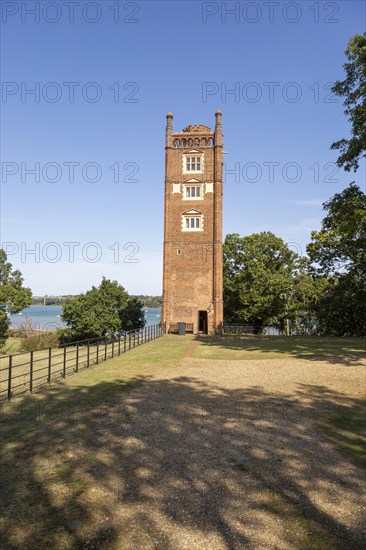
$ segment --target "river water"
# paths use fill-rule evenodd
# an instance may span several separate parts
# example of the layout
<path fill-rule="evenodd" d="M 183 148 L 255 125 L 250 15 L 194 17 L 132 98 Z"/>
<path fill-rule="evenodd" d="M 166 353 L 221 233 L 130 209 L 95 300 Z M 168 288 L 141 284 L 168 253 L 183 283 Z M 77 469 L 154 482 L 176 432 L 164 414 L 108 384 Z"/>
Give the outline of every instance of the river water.
<path fill-rule="evenodd" d="M 59 327 L 64 327 L 65 325 L 61 319 L 62 306 L 47 306 L 33 305 L 16 314 L 10 315 L 11 328 L 18 328 L 30 319 L 32 324 L 32 327 L 37 330 L 53 330 Z M 161 314 L 161 308 L 144 308 L 145 316 L 148 325 L 158 324 L 160 322 Z"/>

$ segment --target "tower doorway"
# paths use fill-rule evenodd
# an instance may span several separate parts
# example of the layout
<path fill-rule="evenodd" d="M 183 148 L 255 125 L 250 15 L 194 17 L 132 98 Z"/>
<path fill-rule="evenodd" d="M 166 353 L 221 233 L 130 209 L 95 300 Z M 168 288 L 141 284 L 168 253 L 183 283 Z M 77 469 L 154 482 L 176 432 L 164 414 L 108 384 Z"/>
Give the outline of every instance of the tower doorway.
<path fill-rule="evenodd" d="M 202 310 L 198 311 L 198 332 L 200 332 L 206 334 L 207 334 L 208 330 L 207 331 L 208 326 L 207 317 L 208 315 L 206 310 Z"/>

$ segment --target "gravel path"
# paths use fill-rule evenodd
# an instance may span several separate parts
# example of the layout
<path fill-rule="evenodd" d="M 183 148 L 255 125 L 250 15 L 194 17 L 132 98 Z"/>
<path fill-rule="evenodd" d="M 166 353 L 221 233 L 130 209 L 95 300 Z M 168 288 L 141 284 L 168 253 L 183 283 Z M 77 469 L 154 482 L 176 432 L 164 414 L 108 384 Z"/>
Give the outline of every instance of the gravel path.
<path fill-rule="evenodd" d="M 104 435 L 95 439 L 95 449 L 103 447 L 103 438 L 107 439 L 106 459 L 114 476 L 112 480 L 120 497 L 114 513 L 114 525 L 124 536 L 126 549 L 213 549 L 217 550 L 250 549 L 356 549 L 365 547 L 365 505 L 366 481 L 362 471 L 332 445 L 318 426 L 333 404 L 352 405 L 365 397 L 365 364 L 350 366 L 339 363 L 290 359 L 247 361 L 215 361 L 185 357 L 170 367 L 162 367 L 142 385 L 125 394 L 118 403 L 120 414 L 117 421 L 113 413 L 100 419 L 99 428 Z"/>

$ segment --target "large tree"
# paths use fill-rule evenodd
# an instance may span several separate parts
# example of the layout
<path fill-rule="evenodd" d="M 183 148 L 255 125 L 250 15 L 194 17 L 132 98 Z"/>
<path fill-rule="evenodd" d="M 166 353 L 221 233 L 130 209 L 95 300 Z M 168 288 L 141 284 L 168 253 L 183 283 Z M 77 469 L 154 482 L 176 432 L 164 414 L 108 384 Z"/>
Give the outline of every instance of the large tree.
<path fill-rule="evenodd" d="M 30 289 L 23 286 L 23 278 L 21 272 L 18 270 L 13 270 L 12 264 L 7 261 L 7 256 L 4 250 L 0 248 L 0 346 L 3 346 L 6 340 L 10 323 L 7 313 L 16 313 L 27 307 L 31 304 L 32 294 Z"/>
<path fill-rule="evenodd" d="M 130 298 L 126 290 L 117 282 L 103 278 L 101 284 L 97 287 L 93 286 L 92 289 L 76 297 L 66 299 L 63 308 L 61 318 L 66 323 L 67 327 L 62 336 L 63 340 L 73 341 L 91 339 L 119 333 L 124 330 L 130 330 L 133 328 L 140 328 L 145 325 L 142 309 L 142 304 L 134 299 Z"/>
<path fill-rule="evenodd" d="M 340 151 L 340 155 L 337 161 L 338 166 L 343 167 L 346 171 L 357 170 L 360 160 L 365 157 L 366 153 L 366 32 L 362 36 L 357 34 L 349 41 L 348 46 L 345 52 L 348 62 L 343 65 L 346 73 L 346 78 L 341 81 L 336 81 L 332 88 L 333 92 L 344 99 L 345 112 L 351 125 L 351 137 L 348 139 L 342 139 L 333 143 L 330 149 L 335 149 Z"/>
<path fill-rule="evenodd" d="M 130 297 L 125 308 L 124 308 L 119 311 L 119 315 L 121 323 L 121 328 L 126 331 L 134 330 L 144 327 L 146 323 L 145 316 L 143 309 L 144 305 L 137 297 Z"/>
<path fill-rule="evenodd" d="M 326 276 L 352 273 L 362 278 L 366 278 L 366 194 L 353 182 L 340 193 L 335 194 L 332 198 L 323 204 L 323 209 L 326 213 L 320 230 L 311 232 L 311 243 L 306 247 L 310 258 L 316 265 L 316 272 Z"/>
<path fill-rule="evenodd" d="M 308 263 L 306 259 L 301 257 L 291 250 L 282 239 L 269 232 L 264 232 L 244 237 L 234 234 L 227 234 L 224 245 L 224 314 L 226 322 L 231 323 L 253 324 L 259 328 L 266 325 L 274 326 L 285 332 L 289 331 L 290 325 L 298 325 L 300 321 L 304 322 L 311 307 L 314 294 L 313 282 L 307 272 Z"/>
<path fill-rule="evenodd" d="M 326 213 L 320 231 L 313 231 L 311 235 L 311 243 L 306 247 L 313 266 L 314 276 L 320 278 L 327 277 L 328 285 L 319 302 L 317 312 L 321 332 L 336 335 L 350 334 L 359 335 L 366 335 L 366 195 L 353 182 L 342 192 L 336 194 L 322 206 Z"/>

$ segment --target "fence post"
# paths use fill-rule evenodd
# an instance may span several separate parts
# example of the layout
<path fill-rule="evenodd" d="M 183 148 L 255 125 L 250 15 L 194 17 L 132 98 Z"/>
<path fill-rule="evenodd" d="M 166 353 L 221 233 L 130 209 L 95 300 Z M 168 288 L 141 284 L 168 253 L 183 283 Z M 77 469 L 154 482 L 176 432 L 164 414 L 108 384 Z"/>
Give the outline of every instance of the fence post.
<path fill-rule="evenodd" d="M 138 329 L 137 336 L 137 346 L 141 345 L 140 344 L 140 332 Z"/>
<path fill-rule="evenodd" d="M 90 363 L 90 342 L 88 339 L 87 346 L 87 368 L 89 367 Z"/>
<path fill-rule="evenodd" d="M 76 372 L 78 372 L 79 352 L 79 345 L 77 342 L 76 351 Z"/>
<path fill-rule="evenodd" d="M 114 337 L 113 335 L 112 346 L 112 359 L 114 356 Z"/>
<path fill-rule="evenodd" d="M 118 348 L 118 355 L 120 355 L 121 351 L 121 336 L 119 333 Z"/>
<path fill-rule="evenodd" d="M 30 392 L 32 392 L 33 388 L 33 351 L 31 351 L 30 354 Z"/>
<path fill-rule="evenodd" d="M 136 331 L 134 331 L 133 334 L 133 348 L 135 348 L 135 347 L 136 343 L 135 345 L 136 335 Z"/>
<path fill-rule="evenodd" d="M 9 361 L 8 378 L 8 399 L 11 399 L 11 390 L 12 372 L 12 355 L 9 356 Z"/>
<path fill-rule="evenodd" d="M 67 377 L 66 376 L 66 361 L 67 347 L 65 344 L 64 349 L 63 366 L 63 378 Z"/>
<path fill-rule="evenodd" d="M 124 334 L 124 354 L 126 351 L 126 331 Z"/>
<path fill-rule="evenodd" d="M 107 358 L 107 340 L 105 340 L 105 344 L 104 357 L 105 362 Z"/>
<path fill-rule="evenodd" d="M 97 339 L 97 343 L 96 358 L 96 364 L 98 364 L 99 358 L 99 339 Z"/>
<path fill-rule="evenodd" d="M 52 353 L 52 349 L 50 346 L 48 356 L 48 383 L 52 382 L 51 381 L 51 371 Z"/>
<path fill-rule="evenodd" d="M 129 351 L 131 348 L 131 332 L 129 332 Z"/>

